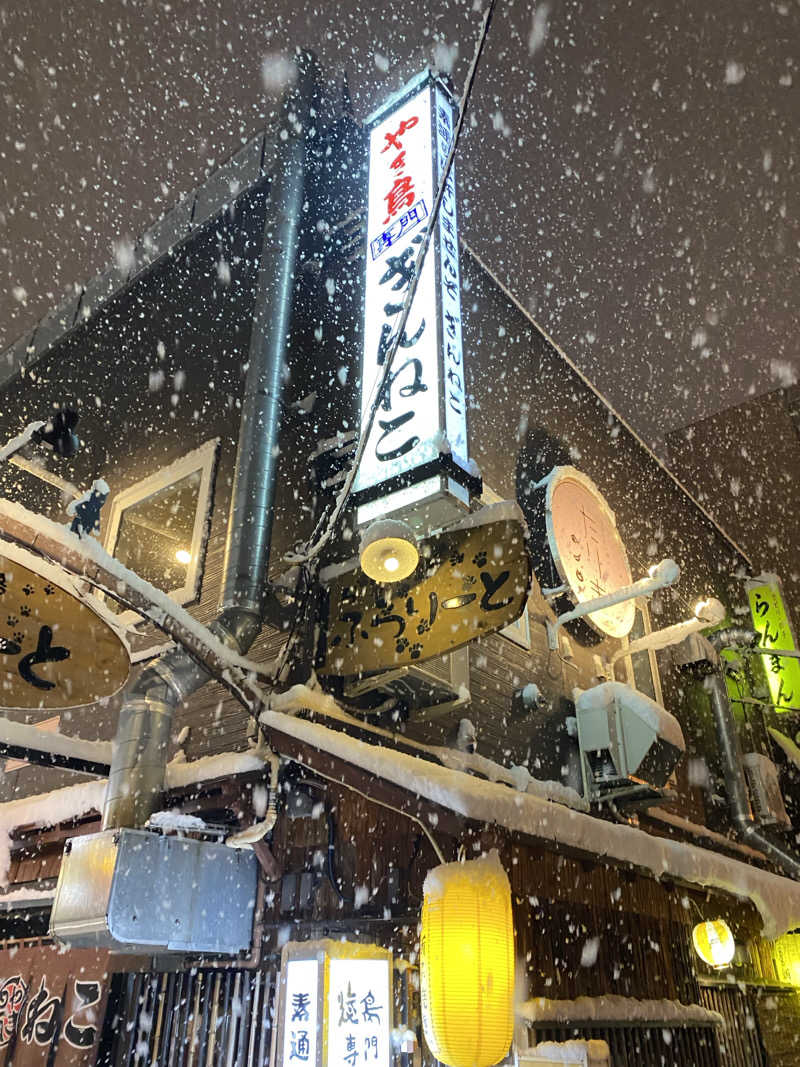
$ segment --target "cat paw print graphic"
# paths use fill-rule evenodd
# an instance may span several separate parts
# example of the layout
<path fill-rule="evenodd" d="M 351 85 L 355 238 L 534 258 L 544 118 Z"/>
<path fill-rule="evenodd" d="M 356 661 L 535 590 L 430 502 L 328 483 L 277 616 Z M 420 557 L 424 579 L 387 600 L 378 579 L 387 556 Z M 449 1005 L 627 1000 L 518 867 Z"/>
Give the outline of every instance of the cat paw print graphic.
<path fill-rule="evenodd" d="M 472 560 L 473 564 L 481 568 L 485 567 L 487 562 L 487 555 L 485 551 L 481 550 L 474 556 Z"/>

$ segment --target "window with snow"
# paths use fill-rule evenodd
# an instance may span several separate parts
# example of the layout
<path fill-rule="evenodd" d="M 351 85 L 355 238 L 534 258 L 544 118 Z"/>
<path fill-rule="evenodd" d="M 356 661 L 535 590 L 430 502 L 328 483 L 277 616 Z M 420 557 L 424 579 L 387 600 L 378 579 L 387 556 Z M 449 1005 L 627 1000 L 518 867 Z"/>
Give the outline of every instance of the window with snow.
<path fill-rule="evenodd" d="M 212 498 L 213 478 L 219 439 L 214 439 L 170 465 L 124 490 L 112 498 L 106 540 L 106 548 L 118 561 L 180 604 L 186 604 L 198 598 L 200 588 Z M 109 606 L 130 623 L 140 620 L 133 612 L 126 612 L 110 601 Z"/>

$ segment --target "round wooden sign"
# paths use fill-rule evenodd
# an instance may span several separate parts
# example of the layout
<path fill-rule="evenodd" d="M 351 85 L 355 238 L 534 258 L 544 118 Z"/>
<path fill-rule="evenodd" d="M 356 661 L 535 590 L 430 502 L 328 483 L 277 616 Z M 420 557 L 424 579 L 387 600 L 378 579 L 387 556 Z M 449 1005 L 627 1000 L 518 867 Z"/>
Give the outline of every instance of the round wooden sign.
<path fill-rule="evenodd" d="M 589 478 L 571 466 L 555 467 L 547 484 L 545 507 L 548 543 L 556 569 L 563 583 L 567 585 L 575 605 L 598 598 L 633 583 L 625 547 L 617 529 L 614 514 L 598 489 Z M 630 633 L 635 617 L 635 604 L 632 599 L 620 604 L 591 613 L 584 618 L 598 633 L 620 639 Z"/>
<path fill-rule="evenodd" d="M 15 546 L 1 545 L 0 550 L 0 709 L 60 709 L 90 704 L 114 694 L 123 686 L 129 675 L 130 663 L 126 646 L 114 628 L 101 615 L 103 609 L 94 605 L 60 569 Z"/>

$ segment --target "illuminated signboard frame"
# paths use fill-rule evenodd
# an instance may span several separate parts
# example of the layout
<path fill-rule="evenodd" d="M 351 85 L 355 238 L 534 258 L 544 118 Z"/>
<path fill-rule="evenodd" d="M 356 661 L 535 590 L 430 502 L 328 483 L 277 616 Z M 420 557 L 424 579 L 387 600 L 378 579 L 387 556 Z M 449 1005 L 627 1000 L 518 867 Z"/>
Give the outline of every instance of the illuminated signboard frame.
<path fill-rule="evenodd" d="M 772 574 L 761 576 L 747 583 L 748 598 L 754 630 L 759 634 L 761 647 L 796 651 L 798 646 L 793 625 L 785 604 L 781 583 L 777 576 Z M 765 657 L 757 657 L 762 659 L 772 702 L 776 705 L 776 713 L 790 713 L 791 708 L 800 706 L 800 660 L 787 657 Z"/>
<path fill-rule="evenodd" d="M 542 504 L 536 511 L 542 516 L 532 528 L 534 569 L 541 587 L 560 590 L 550 601 L 557 615 L 568 611 L 580 604 L 633 582 L 625 546 L 617 529 L 615 515 L 598 488 L 590 478 L 572 466 L 555 466 L 537 487 L 536 497 Z M 636 605 L 632 599 L 566 624 L 567 628 L 586 645 L 596 644 L 608 637 L 622 639 L 630 632 L 635 619 Z M 592 515 L 584 518 L 581 528 L 570 532 L 571 512 L 578 510 L 578 504 L 567 495 L 571 488 L 575 497 L 591 501 Z M 585 561 L 588 556 L 591 568 L 597 572 L 609 567 L 616 578 L 606 587 L 592 581 L 580 566 Z M 569 551 L 573 541 L 575 552 Z"/>
<path fill-rule="evenodd" d="M 351 1067 L 348 1038 L 355 1038 L 358 1055 L 356 1063 L 368 1062 L 371 1067 L 392 1067 L 393 994 L 393 953 L 376 945 L 324 940 L 290 943 L 283 946 L 275 1039 L 272 1048 L 272 1067 L 282 1064 L 286 1067 Z M 297 1055 L 301 1040 L 303 1057 Z M 301 1001 L 295 999 L 299 993 L 305 998 Z"/>
<path fill-rule="evenodd" d="M 413 507 L 446 488 L 466 505 L 469 493 L 480 492 L 480 479 L 468 457 L 463 349 L 462 344 L 455 177 L 451 169 L 412 308 L 354 486 L 354 499 L 360 507 L 359 522 L 402 507 Z M 412 269 L 427 225 L 454 130 L 454 106 L 447 88 L 427 70 L 368 119 L 370 159 L 365 284 L 364 333 L 361 372 L 361 420 L 364 425 L 413 273 Z M 374 501 L 392 498 L 386 507 L 375 506 Z"/>

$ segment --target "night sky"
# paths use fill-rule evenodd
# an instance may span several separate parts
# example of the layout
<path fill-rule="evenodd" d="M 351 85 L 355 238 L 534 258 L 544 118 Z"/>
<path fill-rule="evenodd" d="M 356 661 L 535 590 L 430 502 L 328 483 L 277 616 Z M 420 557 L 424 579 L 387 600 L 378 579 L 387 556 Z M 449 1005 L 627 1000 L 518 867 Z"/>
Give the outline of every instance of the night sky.
<path fill-rule="evenodd" d="M 537 5 L 499 0 L 457 162 L 464 238 L 636 428 L 654 442 L 669 430 L 791 380 L 800 372 L 797 253 L 800 8 L 796 0 L 712 3 L 564 0 Z M 480 25 L 480 12 L 467 3 L 360 4 L 351 0 L 295 10 L 287 1 L 72 2 L 0 6 L 0 348 L 17 338 L 69 290 L 122 254 L 143 230 L 256 132 L 275 103 L 284 58 L 298 46 L 311 47 L 329 71 L 347 74 L 356 114 L 361 118 L 429 61 L 450 69 L 460 90 Z M 492 358 L 503 360 L 503 340 Z"/>

